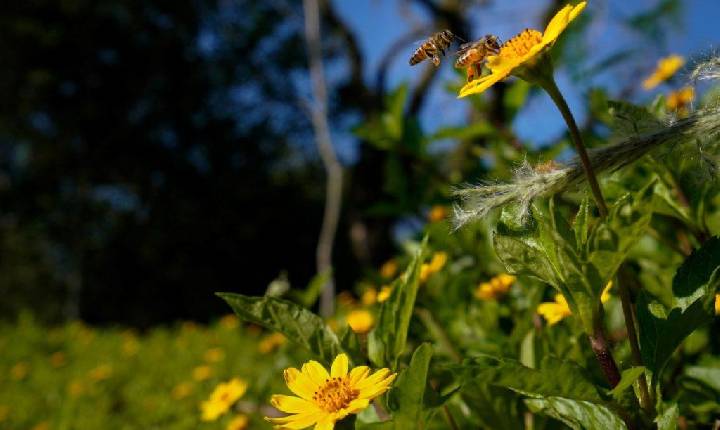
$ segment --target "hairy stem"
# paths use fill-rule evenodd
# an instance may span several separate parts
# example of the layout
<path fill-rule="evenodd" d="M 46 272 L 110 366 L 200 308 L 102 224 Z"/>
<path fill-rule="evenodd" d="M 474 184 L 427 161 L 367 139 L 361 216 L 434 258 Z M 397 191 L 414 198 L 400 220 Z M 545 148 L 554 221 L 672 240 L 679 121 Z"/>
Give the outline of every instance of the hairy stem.
<path fill-rule="evenodd" d="M 567 125 L 570 135 L 586 174 L 592 193 L 602 219 L 606 217 L 608 213 L 607 206 L 604 199 L 586 149 L 574 118 L 554 79 L 542 80 L 543 87 L 556 105 Z"/>

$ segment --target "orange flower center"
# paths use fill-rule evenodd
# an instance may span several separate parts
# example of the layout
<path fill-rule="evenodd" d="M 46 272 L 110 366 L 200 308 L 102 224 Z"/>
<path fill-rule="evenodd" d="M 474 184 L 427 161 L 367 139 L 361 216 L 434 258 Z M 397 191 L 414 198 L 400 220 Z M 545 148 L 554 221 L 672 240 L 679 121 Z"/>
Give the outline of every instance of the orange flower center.
<path fill-rule="evenodd" d="M 521 33 L 507 41 L 501 48 L 499 53 L 499 57 L 506 58 L 522 58 L 535 46 L 542 42 L 542 33 L 536 30 L 530 29 L 526 29 Z"/>
<path fill-rule="evenodd" d="M 326 380 L 324 385 L 315 392 L 313 396 L 313 400 L 319 407 L 328 412 L 336 412 L 348 406 L 350 402 L 358 397 L 359 391 L 352 388 L 347 378 L 335 377 Z"/>

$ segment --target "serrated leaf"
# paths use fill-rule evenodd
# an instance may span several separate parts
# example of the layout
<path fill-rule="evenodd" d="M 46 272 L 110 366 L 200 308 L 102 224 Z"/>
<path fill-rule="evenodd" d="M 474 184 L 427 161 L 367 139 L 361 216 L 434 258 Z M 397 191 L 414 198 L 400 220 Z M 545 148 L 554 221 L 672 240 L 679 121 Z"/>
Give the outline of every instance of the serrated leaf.
<path fill-rule="evenodd" d="M 716 237 L 707 241 L 703 246 L 688 257 L 678 270 L 673 280 L 673 308 L 668 310 L 660 303 L 644 292 L 640 294 L 637 305 L 638 321 L 640 329 L 640 345 L 644 363 L 653 372 L 653 384 L 656 384 L 662 371 L 675 350 L 689 334 L 699 327 L 712 321 L 714 314 L 714 304 L 717 285 L 717 274 L 720 267 L 720 239 Z"/>
<path fill-rule="evenodd" d="M 273 297 L 252 297 L 234 293 L 217 293 L 215 294 L 227 302 L 239 318 L 281 333 L 291 341 L 304 347 L 319 357 L 325 364 L 329 364 L 343 350 L 337 337 L 325 324 L 322 318 L 297 304 Z"/>
<path fill-rule="evenodd" d="M 391 296 L 382 303 L 376 325 L 368 336 L 368 354 L 371 361 L 377 367 L 390 366 L 393 370 L 397 369 L 397 361 L 399 357 L 405 350 L 408 330 L 414 307 L 419 283 L 420 268 L 422 263 L 422 258 L 427 242 L 427 237 L 423 243 L 404 273 L 393 283 Z"/>
<path fill-rule="evenodd" d="M 645 108 L 627 102 L 619 101 L 608 101 L 608 107 L 613 119 L 611 127 L 616 134 L 623 137 L 634 136 L 657 130 L 663 127 L 662 123 Z"/>
<path fill-rule="evenodd" d="M 549 397 L 541 399 L 527 399 L 525 402 L 530 410 L 535 413 L 543 414 L 554 418 L 562 422 L 571 428 L 577 430 L 592 430 L 611 429 L 616 430 L 627 429 L 626 425 L 622 419 L 608 408 L 591 402 L 581 401 L 559 397 Z"/>
<path fill-rule="evenodd" d="M 657 424 L 657 430 L 675 430 L 677 429 L 679 414 L 679 409 L 677 404 L 673 403 L 668 407 L 666 407 L 664 411 L 656 417 L 655 421 Z"/>
<path fill-rule="evenodd" d="M 481 427 L 496 430 L 515 430 L 524 428 L 523 418 L 518 409 L 518 402 L 515 394 L 506 389 L 482 383 L 476 383 L 472 382 L 466 385 L 462 395 L 464 400 L 473 408 L 475 417 Z"/>

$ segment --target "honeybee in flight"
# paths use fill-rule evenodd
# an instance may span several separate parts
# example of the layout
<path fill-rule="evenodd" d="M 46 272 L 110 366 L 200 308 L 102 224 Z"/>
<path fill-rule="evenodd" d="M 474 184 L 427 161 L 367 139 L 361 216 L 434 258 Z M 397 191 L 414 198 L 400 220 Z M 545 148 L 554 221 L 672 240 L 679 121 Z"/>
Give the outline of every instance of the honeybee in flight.
<path fill-rule="evenodd" d="M 445 51 L 456 36 L 448 29 L 435 33 L 425 40 L 414 52 L 409 61 L 410 66 L 415 65 L 429 58 L 437 68 L 440 63 L 440 57 L 445 55 Z"/>
<path fill-rule="evenodd" d="M 489 34 L 476 41 L 468 43 L 462 44 L 457 53 L 458 57 L 455 64 L 455 68 L 465 68 L 467 72 L 467 82 L 472 81 L 476 76 L 480 74 L 482 63 L 488 55 L 498 53 L 501 45 L 499 37 Z"/>

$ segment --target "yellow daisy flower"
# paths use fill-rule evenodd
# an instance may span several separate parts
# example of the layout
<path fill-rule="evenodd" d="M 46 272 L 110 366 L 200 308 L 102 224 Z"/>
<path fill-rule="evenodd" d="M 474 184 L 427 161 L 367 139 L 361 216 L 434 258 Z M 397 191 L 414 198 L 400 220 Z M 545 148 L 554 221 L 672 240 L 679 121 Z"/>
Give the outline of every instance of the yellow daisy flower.
<path fill-rule="evenodd" d="M 193 378 L 197 381 L 203 381 L 209 379 L 213 374 L 212 368 L 206 365 L 202 365 L 194 368 L 193 371 Z"/>
<path fill-rule="evenodd" d="M 428 221 L 432 223 L 441 221 L 447 217 L 448 211 L 446 207 L 441 205 L 433 205 L 428 214 Z"/>
<path fill-rule="evenodd" d="M 263 354 L 267 354 L 272 352 L 287 342 L 287 338 L 283 334 L 278 332 L 274 332 L 264 338 L 259 342 L 258 347 L 259 352 Z"/>
<path fill-rule="evenodd" d="M 681 56 L 677 55 L 670 55 L 670 56 L 663 58 L 658 61 L 657 66 L 653 73 L 644 80 L 642 85 L 645 90 L 649 90 L 655 88 L 656 86 L 672 77 L 685 63 L 685 59 Z"/>
<path fill-rule="evenodd" d="M 209 363 L 215 363 L 224 360 L 225 357 L 225 353 L 222 348 L 215 347 L 207 350 L 204 355 L 204 360 Z"/>
<path fill-rule="evenodd" d="M 377 290 L 373 287 L 369 287 L 363 292 L 361 297 L 361 301 L 363 305 L 368 306 L 375 304 L 377 301 Z"/>
<path fill-rule="evenodd" d="M 507 78 L 511 73 L 524 79 L 530 76 L 523 69 L 527 67 L 535 67 L 547 47 L 551 46 L 572 21 L 583 11 L 588 2 L 584 1 L 574 5 L 567 5 L 556 14 L 551 20 L 543 33 L 532 29 L 527 29 L 509 40 L 502 46 L 499 53 L 493 56 L 488 56 L 486 64 L 491 73 L 468 83 L 461 89 L 459 97 L 463 97 L 473 94 L 481 93 L 496 83 Z"/>
<path fill-rule="evenodd" d="M 688 107 L 694 99 L 694 87 L 687 86 L 675 91 L 671 91 L 668 95 L 666 101 L 666 110 L 677 112 L 678 117 L 686 117 L 689 112 Z"/>
<path fill-rule="evenodd" d="M 354 310 L 347 315 L 346 320 L 347 323 L 354 332 L 360 334 L 364 334 L 370 331 L 374 325 L 374 319 L 373 314 L 366 310 Z"/>
<path fill-rule="evenodd" d="M 720 294 L 716 294 L 715 298 L 715 302 L 714 307 L 715 305 L 715 312 L 716 314 L 720 314 Z"/>
<path fill-rule="evenodd" d="M 394 259 L 390 259 L 383 264 L 380 269 L 380 274 L 383 278 L 388 279 L 393 277 L 397 273 L 398 269 L 398 264 Z"/>
<path fill-rule="evenodd" d="M 422 264 L 420 272 L 420 282 L 422 283 L 426 282 L 431 275 L 438 272 L 443 268 L 446 263 L 448 259 L 448 253 L 441 251 L 434 253 L 430 261 L 430 262 Z"/>
<path fill-rule="evenodd" d="M 202 421 L 213 421 L 228 411 L 235 402 L 244 395 L 247 390 L 247 383 L 239 378 L 234 378 L 228 382 L 219 384 L 215 389 L 208 400 L 201 403 Z"/>
<path fill-rule="evenodd" d="M 274 429 L 303 429 L 315 425 L 315 430 L 334 430 L 334 423 L 352 414 L 356 414 L 368 407 L 371 400 L 383 394 L 388 390 L 396 375 L 386 368 L 381 369 L 371 374 L 367 366 L 356 367 L 349 371 L 349 360 L 345 354 L 339 354 L 333 362 L 329 373 L 321 364 L 315 361 L 309 361 L 302 366 L 302 371 L 292 367 L 285 370 L 284 377 L 289 389 L 298 396 L 272 395 L 271 404 L 277 409 L 290 415 L 280 418 L 265 418 L 275 425 Z"/>
<path fill-rule="evenodd" d="M 248 428 L 248 417 L 245 415 L 238 415 L 229 422 L 225 430 L 244 430 Z"/>
<path fill-rule="evenodd" d="M 555 294 L 555 302 L 545 302 L 538 305 L 537 313 L 544 317 L 550 326 L 554 325 L 566 317 L 572 314 L 566 299 L 562 294 Z M 601 294 L 601 301 L 603 304 L 608 302 L 611 296 L 609 292 L 613 284 L 611 280 L 606 286 Z"/>
<path fill-rule="evenodd" d="M 475 297 L 481 300 L 487 301 L 490 300 L 495 300 L 505 295 L 516 280 L 516 277 L 508 274 L 501 274 L 496 276 L 487 282 L 482 282 L 475 291 Z"/>
<path fill-rule="evenodd" d="M 189 382 L 181 382 L 174 387 L 171 392 L 171 397 L 176 400 L 180 400 L 188 396 L 192 393 L 193 389 L 193 385 Z"/>

